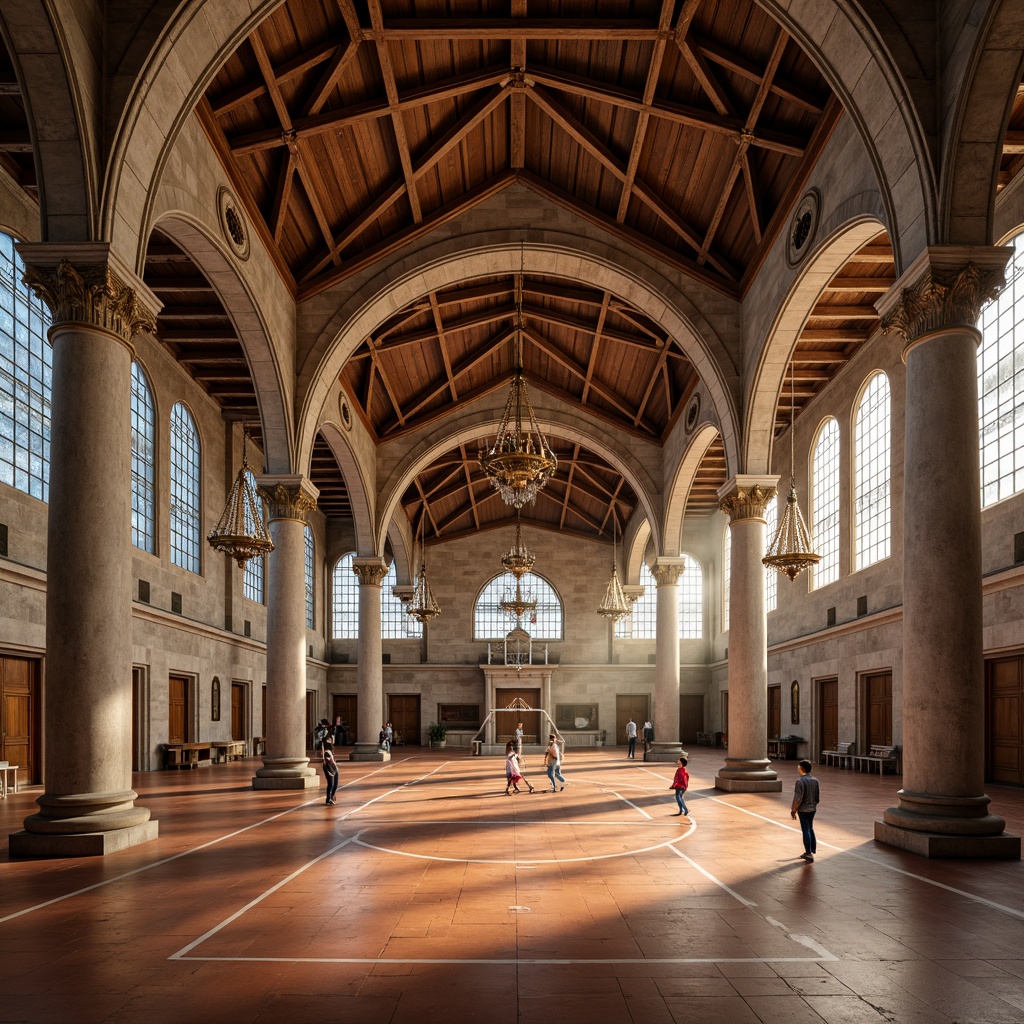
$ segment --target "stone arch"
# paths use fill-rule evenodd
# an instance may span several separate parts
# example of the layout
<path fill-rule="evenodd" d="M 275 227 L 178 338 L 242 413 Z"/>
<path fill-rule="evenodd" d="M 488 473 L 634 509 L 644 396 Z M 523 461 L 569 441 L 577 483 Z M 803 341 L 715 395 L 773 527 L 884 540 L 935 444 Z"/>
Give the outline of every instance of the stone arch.
<path fill-rule="evenodd" d="M 743 463 L 746 472 L 752 474 L 768 474 L 771 468 L 775 416 L 779 395 L 784 384 L 790 360 L 811 310 L 828 282 L 854 252 L 885 227 L 874 215 L 861 214 L 844 223 L 823 240 L 808 258 L 781 304 L 769 330 L 748 386 L 745 405 L 748 411 L 744 426 Z"/>
<path fill-rule="evenodd" d="M 760 5 L 797 41 L 828 81 L 860 134 L 880 182 L 886 222 L 890 225 L 897 271 L 902 272 L 926 244 L 939 240 L 936 175 L 927 137 L 905 75 L 919 73 L 916 68 L 902 68 L 883 38 L 883 31 L 854 3 L 831 0 L 806 0 L 798 5 L 782 0 L 757 0 Z"/>
<path fill-rule="evenodd" d="M 347 433 L 342 426 L 332 421 L 323 421 L 318 428 L 333 455 L 345 481 L 352 512 L 357 552 L 361 554 L 379 553 L 375 543 L 374 518 L 374 490 L 371 482 L 365 478 L 361 464 L 349 443 Z M 311 464 L 308 459 L 298 464 L 305 470 Z"/>
<path fill-rule="evenodd" d="M 503 408 L 503 396 L 502 405 L 461 416 L 458 420 L 440 424 L 435 431 L 421 439 L 400 461 L 379 488 L 378 512 L 374 532 L 374 553 L 381 553 L 391 520 L 396 512 L 402 494 L 416 475 L 436 457 L 463 442 L 476 439 L 499 425 Z M 552 411 L 543 407 L 534 407 L 542 428 L 583 444 L 602 456 L 624 476 L 638 497 L 640 505 L 652 523 L 656 523 L 657 494 L 654 483 L 643 467 L 627 452 L 621 450 L 610 435 L 598 433 L 598 429 L 566 411 Z"/>
<path fill-rule="evenodd" d="M 994 0 L 976 30 L 975 43 L 954 110 L 950 114 L 951 127 L 946 137 L 941 188 L 942 240 L 951 244 L 988 245 L 995 239 L 994 211 L 1002 144 L 1016 92 L 1024 70 L 1024 7 L 1014 0 Z"/>
<path fill-rule="evenodd" d="M 233 260 L 207 228 L 183 212 L 165 214 L 155 225 L 186 252 L 214 288 L 239 337 L 255 387 L 264 439 L 264 455 L 268 473 L 291 473 L 296 463 L 294 459 L 294 426 L 288 414 L 284 376 L 259 304 L 251 293 L 248 284 L 238 273 Z"/>
<path fill-rule="evenodd" d="M 645 551 L 651 542 L 651 531 L 650 522 L 634 513 L 626 527 L 622 544 L 623 581 L 635 585 L 639 583 L 640 565 L 644 560 Z"/>
<path fill-rule="evenodd" d="M 694 303 L 668 280 L 648 272 L 643 279 L 624 253 L 618 261 L 584 250 L 584 239 L 568 237 L 563 245 L 509 239 L 507 231 L 481 239 L 480 246 L 463 237 L 414 254 L 398 273 L 384 271 L 340 308 L 323 329 L 299 372 L 307 387 L 301 399 L 299 445 L 300 459 L 308 458 L 316 422 L 347 359 L 375 328 L 396 311 L 431 291 L 486 275 L 526 272 L 570 279 L 606 288 L 637 307 L 663 328 L 692 362 L 705 387 L 719 421 L 729 463 L 735 465 L 738 452 L 735 404 L 726 382 L 732 357 Z"/>
<path fill-rule="evenodd" d="M 681 546 L 684 514 L 687 498 L 701 461 L 710 446 L 719 434 L 717 427 L 711 423 L 705 423 L 696 430 L 679 463 L 674 476 L 665 489 L 665 514 L 664 542 L 666 555 L 677 555 Z"/>
<path fill-rule="evenodd" d="M 0 16 L 0 25 L 21 87 L 33 148 L 40 199 L 40 240 L 46 242 L 76 242 L 94 239 L 98 215 L 96 202 L 97 180 L 95 147 L 85 126 L 91 122 L 87 111 L 89 86 L 97 84 L 83 74 L 68 74 L 69 67 L 86 69 L 94 64 L 77 26 L 64 27 L 56 17 L 52 4 L 42 0 L 26 0 L 18 5 L 17 18 Z"/>

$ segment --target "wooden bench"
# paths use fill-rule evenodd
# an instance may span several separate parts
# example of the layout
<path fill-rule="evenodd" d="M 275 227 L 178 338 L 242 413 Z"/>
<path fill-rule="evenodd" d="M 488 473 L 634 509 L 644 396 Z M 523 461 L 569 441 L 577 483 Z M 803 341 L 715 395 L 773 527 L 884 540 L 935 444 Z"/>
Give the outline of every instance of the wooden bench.
<path fill-rule="evenodd" d="M 891 766 L 894 773 L 899 773 L 899 746 L 871 745 L 868 755 L 857 755 L 853 757 L 854 767 L 859 770 L 863 766 L 870 772 L 877 763 L 880 776 L 885 768 Z"/>
<path fill-rule="evenodd" d="M 165 764 L 165 769 L 186 767 L 197 768 L 204 761 L 208 763 L 211 761 L 211 743 L 189 743 L 171 744 L 164 744 Z"/>
<path fill-rule="evenodd" d="M 211 748 L 214 753 L 213 759 L 215 763 L 222 763 L 227 762 L 234 758 L 241 758 L 247 756 L 247 743 L 243 740 L 231 740 L 227 741 L 215 741 L 210 744 Z"/>
<path fill-rule="evenodd" d="M 828 765 L 834 762 L 838 767 L 843 768 L 847 766 L 853 767 L 854 751 L 854 742 L 843 742 L 838 744 L 836 749 L 825 750 L 821 751 L 822 764 Z"/>

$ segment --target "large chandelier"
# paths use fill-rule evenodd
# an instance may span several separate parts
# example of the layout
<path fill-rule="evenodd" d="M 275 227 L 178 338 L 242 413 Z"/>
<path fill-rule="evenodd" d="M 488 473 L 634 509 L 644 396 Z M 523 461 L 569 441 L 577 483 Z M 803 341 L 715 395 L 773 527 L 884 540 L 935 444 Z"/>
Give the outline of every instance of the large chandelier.
<path fill-rule="evenodd" d="M 613 531 L 613 555 L 611 576 L 608 583 L 605 595 L 598 608 L 597 613 L 610 619 L 615 623 L 631 614 L 632 604 L 625 595 L 617 574 L 616 553 L 616 532 L 617 520 L 613 507 L 612 511 Z"/>
<path fill-rule="evenodd" d="M 519 509 L 533 500 L 557 469 L 557 459 L 540 427 L 530 401 L 522 364 L 522 297 L 523 275 L 521 257 L 521 268 L 517 285 L 515 330 L 513 337 L 516 364 L 503 416 L 494 442 L 489 449 L 481 449 L 479 453 L 480 467 L 496 488 L 505 503 Z"/>
<path fill-rule="evenodd" d="M 535 555 L 523 544 L 521 536 L 521 511 L 517 507 L 516 514 L 516 533 L 514 545 L 501 557 L 501 563 L 506 570 L 511 573 L 518 579 L 531 571 L 535 561 Z"/>
<path fill-rule="evenodd" d="M 409 616 L 416 619 L 423 624 L 441 614 L 441 610 L 430 588 L 426 573 L 425 560 L 425 544 L 422 537 L 423 522 L 426 517 L 426 503 L 419 524 L 421 565 L 415 581 L 413 596 L 406 611 Z"/>
<path fill-rule="evenodd" d="M 769 545 L 765 557 L 761 560 L 765 566 L 786 574 L 792 582 L 801 572 L 820 561 L 821 556 L 813 551 L 809 532 L 799 508 L 795 484 L 795 371 L 791 363 L 791 477 L 789 494 L 786 507 L 780 518 L 776 532 Z"/>
<path fill-rule="evenodd" d="M 208 536 L 208 543 L 214 548 L 234 558 L 240 568 L 248 559 L 268 554 L 274 547 L 265 526 L 262 501 L 251 482 L 252 473 L 247 460 L 247 431 L 243 431 L 243 444 L 242 465 L 236 477 L 220 520 Z"/>

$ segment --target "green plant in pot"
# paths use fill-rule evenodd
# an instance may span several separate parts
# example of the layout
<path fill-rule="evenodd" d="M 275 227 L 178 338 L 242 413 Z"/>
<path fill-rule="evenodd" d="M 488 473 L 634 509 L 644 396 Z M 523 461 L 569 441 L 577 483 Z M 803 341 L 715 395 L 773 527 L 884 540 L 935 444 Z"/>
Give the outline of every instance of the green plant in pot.
<path fill-rule="evenodd" d="M 433 722 L 428 727 L 428 736 L 431 747 L 444 747 L 446 743 L 447 728 L 443 723 Z"/>

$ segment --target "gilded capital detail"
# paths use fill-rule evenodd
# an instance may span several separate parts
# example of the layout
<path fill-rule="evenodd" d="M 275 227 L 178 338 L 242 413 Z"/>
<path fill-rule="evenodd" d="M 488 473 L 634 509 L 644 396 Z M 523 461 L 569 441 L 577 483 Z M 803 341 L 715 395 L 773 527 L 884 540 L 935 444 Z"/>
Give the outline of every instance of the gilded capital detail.
<path fill-rule="evenodd" d="M 651 572 L 657 586 L 672 585 L 676 585 L 684 570 L 684 565 L 678 562 L 656 562 Z"/>
<path fill-rule="evenodd" d="M 766 507 L 777 494 L 777 488 L 773 486 L 763 486 L 758 483 L 748 488 L 738 487 L 726 498 L 721 501 L 719 507 L 729 518 L 731 523 L 747 519 L 764 519 Z"/>
<path fill-rule="evenodd" d="M 79 323 L 90 325 L 111 332 L 129 344 L 136 333 L 156 333 L 156 317 L 139 298 L 135 289 L 127 285 L 108 264 L 77 266 L 63 258 L 55 267 L 27 266 L 23 280 L 50 309 L 54 324 Z"/>
<path fill-rule="evenodd" d="M 949 270 L 927 269 L 917 283 L 902 290 L 896 303 L 883 317 L 881 322 L 884 333 L 897 332 L 909 343 L 939 329 L 960 326 L 975 329 L 983 305 L 996 296 L 1005 284 L 1004 272 L 1000 269 L 979 267 L 976 263 L 968 261 L 962 268 Z"/>
<path fill-rule="evenodd" d="M 258 486 L 258 492 L 267 507 L 269 519 L 289 519 L 305 521 L 307 514 L 316 508 L 316 501 L 309 493 L 299 486 L 288 486 L 279 483 L 272 487 Z"/>
<path fill-rule="evenodd" d="M 353 561 L 353 571 L 361 585 L 369 585 L 380 586 L 388 571 L 388 567 L 381 563 L 375 562 L 359 562 Z"/>

